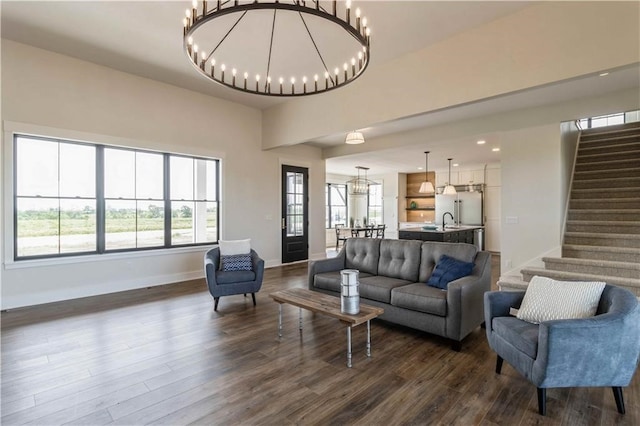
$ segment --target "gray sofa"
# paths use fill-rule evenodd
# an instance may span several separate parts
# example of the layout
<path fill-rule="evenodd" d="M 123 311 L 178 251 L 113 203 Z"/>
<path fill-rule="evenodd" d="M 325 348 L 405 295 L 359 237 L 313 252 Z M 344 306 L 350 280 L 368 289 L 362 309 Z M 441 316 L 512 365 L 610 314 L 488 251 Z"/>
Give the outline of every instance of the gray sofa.
<path fill-rule="evenodd" d="M 360 298 L 362 303 L 384 308 L 381 319 L 451 339 L 453 350 L 460 350 L 461 342 L 470 332 L 483 323 L 483 297 L 485 292 L 490 290 L 491 268 L 490 253 L 478 250 L 474 245 L 459 243 L 424 242 L 412 240 L 374 239 L 368 238 L 349 238 L 337 257 L 312 262 L 309 267 L 308 288 L 312 290 L 336 296 L 340 296 L 340 271 L 344 269 L 356 269 L 360 271 Z M 430 287 L 426 283 L 439 259 L 444 254 L 462 261 L 475 263 L 472 274 L 449 283 L 447 290 Z"/>

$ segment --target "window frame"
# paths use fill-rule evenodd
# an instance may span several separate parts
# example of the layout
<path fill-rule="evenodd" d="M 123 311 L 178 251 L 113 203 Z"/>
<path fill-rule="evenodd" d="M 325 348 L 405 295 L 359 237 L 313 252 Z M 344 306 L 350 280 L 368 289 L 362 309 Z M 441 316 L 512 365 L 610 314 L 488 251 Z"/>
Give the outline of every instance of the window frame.
<path fill-rule="evenodd" d="M 367 193 L 367 223 L 371 223 L 371 212 L 372 208 L 375 209 L 379 209 L 380 214 L 380 218 L 384 219 L 384 199 L 383 195 L 382 190 L 383 189 L 381 184 L 377 184 L 375 185 L 369 185 Z M 372 200 L 371 191 L 373 187 L 379 188 L 380 198 L 379 196 L 380 204 L 371 204 L 371 198 Z M 376 225 L 380 225 L 383 223 L 376 223 Z"/>
<path fill-rule="evenodd" d="M 67 139 L 59 137 L 50 137 L 15 131 L 12 134 L 12 194 L 11 198 L 13 203 L 12 219 L 13 235 L 13 261 L 17 262 L 29 260 L 64 258 L 131 252 L 155 251 L 169 249 L 182 249 L 190 247 L 207 246 L 218 244 L 221 233 L 221 172 L 222 168 L 221 159 L 217 158 L 152 150 Z M 89 199 L 85 197 L 61 197 L 59 193 L 57 197 L 18 196 L 18 138 L 46 141 L 59 144 L 74 144 L 95 147 L 95 198 L 91 198 L 95 203 L 96 218 L 95 231 L 92 235 L 95 237 L 95 250 L 75 252 L 60 252 L 60 246 L 57 253 L 18 256 L 18 199 L 27 198 L 59 200 L 66 200 Z M 163 190 L 164 236 L 162 245 L 147 247 L 133 247 L 117 249 L 106 249 L 105 241 L 106 237 L 106 224 L 105 169 L 105 159 L 104 152 L 105 148 L 161 155 L 163 163 Z M 216 230 L 215 241 L 182 244 L 171 244 L 171 200 L 169 192 L 170 178 L 170 171 L 168 165 L 172 156 L 188 158 L 194 160 L 212 161 L 215 166 L 215 201 L 206 200 L 216 204 Z M 135 198 L 136 202 L 148 200 Z"/>
<path fill-rule="evenodd" d="M 329 217 L 325 217 L 325 227 L 328 223 L 329 226 L 325 229 L 334 229 L 336 224 L 334 224 L 332 218 L 331 189 L 332 186 L 339 187 L 344 187 L 345 200 L 345 222 L 344 226 L 347 227 L 349 218 L 348 199 L 348 191 L 347 184 L 331 183 L 325 183 L 326 213 Z"/>

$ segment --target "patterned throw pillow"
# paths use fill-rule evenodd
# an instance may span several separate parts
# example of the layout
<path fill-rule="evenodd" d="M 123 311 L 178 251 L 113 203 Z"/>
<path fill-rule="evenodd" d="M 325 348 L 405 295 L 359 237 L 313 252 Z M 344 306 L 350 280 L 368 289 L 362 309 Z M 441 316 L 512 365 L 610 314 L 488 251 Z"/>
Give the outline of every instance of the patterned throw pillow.
<path fill-rule="evenodd" d="M 427 285 L 445 290 L 450 282 L 468 275 L 472 272 L 474 266 L 474 262 L 464 262 L 448 256 L 446 255 L 442 255 L 427 282 Z"/>
<path fill-rule="evenodd" d="M 250 254 L 240 254 L 236 255 L 221 255 L 221 271 L 242 271 L 246 270 L 251 271 L 252 269 L 252 262 Z"/>
<path fill-rule="evenodd" d="M 528 286 L 522 303 L 518 311 L 517 318 L 529 322 L 536 324 L 546 321 L 561 319 L 574 319 L 591 317 L 595 315 L 605 284 L 604 282 L 556 281 L 546 277 L 534 276 Z"/>

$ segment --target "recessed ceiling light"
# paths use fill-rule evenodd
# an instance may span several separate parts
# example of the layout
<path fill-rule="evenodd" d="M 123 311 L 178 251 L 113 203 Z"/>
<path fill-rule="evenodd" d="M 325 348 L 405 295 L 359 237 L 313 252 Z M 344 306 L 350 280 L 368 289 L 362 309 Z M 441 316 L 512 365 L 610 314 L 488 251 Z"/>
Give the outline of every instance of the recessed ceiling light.
<path fill-rule="evenodd" d="M 478 145 L 482 145 L 486 143 L 486 141 L 484 140 L 478 140 L 477 143 Z"/>
<path fill-rule="evenodd" d="M 421 167 L 417 167 L 418 170 L 422 170 L 425 168 Z"/>
<path fill-rule="evenodd" d="M 460 165 L 458 163 L 454 163 L 453 166 L 453 167 L 457 167 Z"/>
<path fill-rule="evenodd" d="M 500 150 L 500 148 L 493 148 L 492 151 L 495 152 L 499 152 Z"/>
<path fill-rule="evenodd" d="M 604 73 L 600 73 L 599 76 L 602 77 L 609 75 L 609 72 L 602 72 Z"/>

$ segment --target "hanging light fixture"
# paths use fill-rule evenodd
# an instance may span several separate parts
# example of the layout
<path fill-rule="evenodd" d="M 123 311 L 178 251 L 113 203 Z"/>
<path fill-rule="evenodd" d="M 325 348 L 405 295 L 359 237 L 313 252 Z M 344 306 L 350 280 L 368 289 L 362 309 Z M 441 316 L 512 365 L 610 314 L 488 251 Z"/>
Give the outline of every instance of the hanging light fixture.
<path fill-rule="evenodd" d="M 456 189 L 455 188 L 451 183 L 451 164 L 452 158 L 448 158 L 449 164 L 449 170 L 448 181 L 444 189 L 443 194 L 444 195 L 456 195 L 457 193 Z"/>
<path fill-rule="evenodd" d="M 183 17 L 183 47 L 190 62 L 200 74 L 217 83 L 242 92 L 268 96 L 302 96 L 326 92 L 343 86 L 357 79 L 367 68 L 370 58 L 370 43 L 371 29 L 366 17 L 362 16 L 359 7 L 352 13 L 352 1 L 257 0 L 193 1 Z"/>
<path fill-rule="evenodd" d="M 365 142 L 363 134 L 360 132 L 354 131 L 347 134 L 345 141 L 346 144 L 361 144 Z"/>
<path fill-rule="evenodd" d="M 429 151 L 425 151 L 425 180 L 421 185 L 418 193 L 432 194 L 435 192 L 433 184 L 428 179 L 428 157 Z"/>
<path fill-rule="evenodd" d="M 369 169 L 368 167 L 356 166 L 357 172 L 357 177 L 354 178 L 347 181 L 349 195 L 353 195 L 358 196 L 363 195 L 367 195 L 369 191 L 369 187 L 372 185 L 378 185 L 378 183 L 367 179 L 367 172 Z M 360 175 L 360 171 L 364 169 L 364 179 Z"/>

